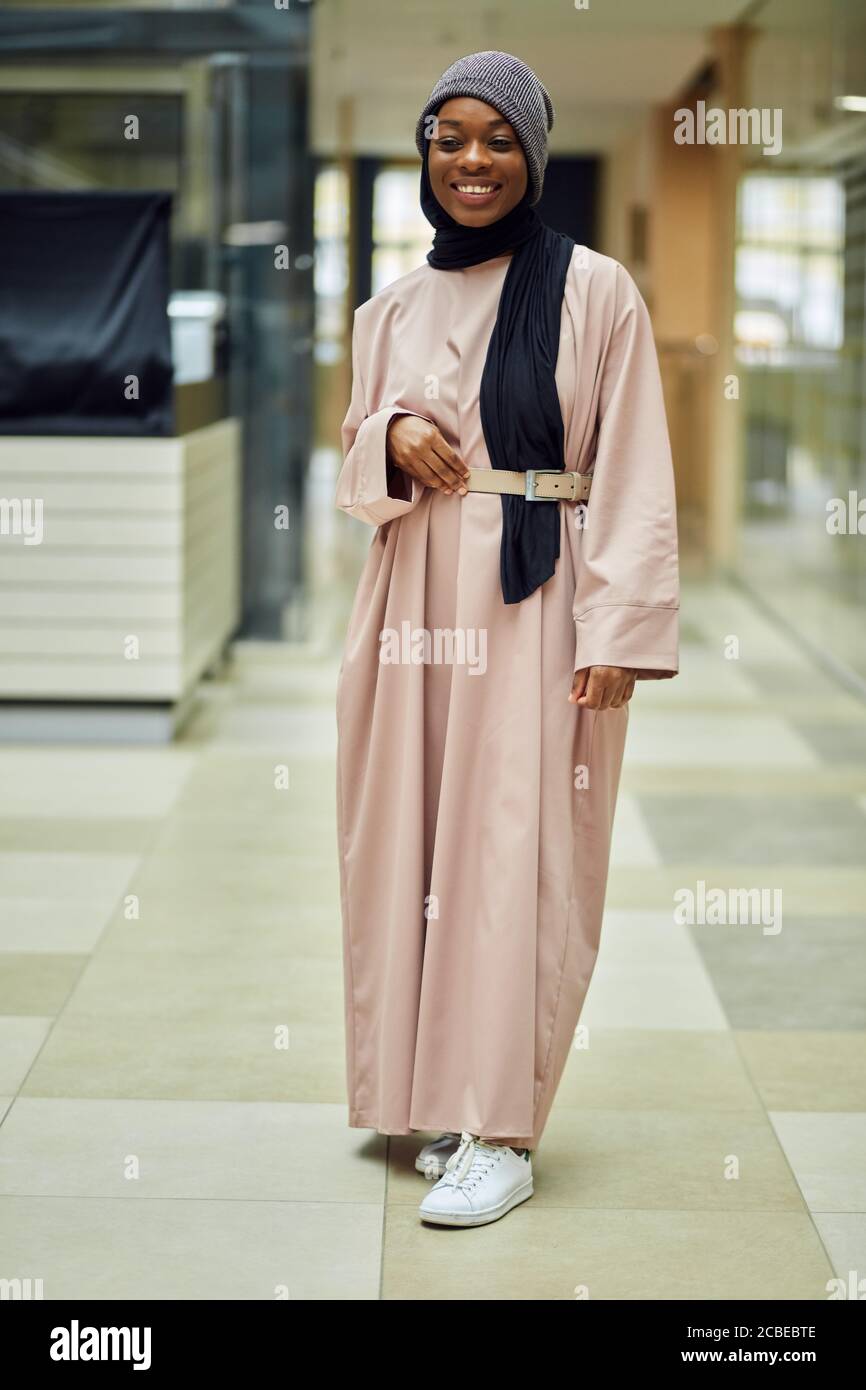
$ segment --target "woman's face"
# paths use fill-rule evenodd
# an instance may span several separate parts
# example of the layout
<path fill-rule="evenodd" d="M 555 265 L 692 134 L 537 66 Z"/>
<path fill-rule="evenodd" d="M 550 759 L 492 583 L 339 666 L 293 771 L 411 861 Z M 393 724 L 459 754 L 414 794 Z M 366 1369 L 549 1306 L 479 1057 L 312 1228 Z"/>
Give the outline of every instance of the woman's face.
<path fill-rule="evenodd" d="M 428 175 L 435 197 L 454 220 L 466 226 L 481 227 L 499 220 L 521 200 L 527 188 L 527 168 L 522 148 L 511 126 L 494 107 L 476 98 L 460 97 L 447 100 L 440 108 L 428 152 Z"/>

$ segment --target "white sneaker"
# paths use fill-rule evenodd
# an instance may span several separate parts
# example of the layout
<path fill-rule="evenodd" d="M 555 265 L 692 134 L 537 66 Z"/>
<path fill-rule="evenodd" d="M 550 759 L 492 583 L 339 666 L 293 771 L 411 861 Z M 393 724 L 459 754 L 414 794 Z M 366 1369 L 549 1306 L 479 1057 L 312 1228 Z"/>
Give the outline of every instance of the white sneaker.
<path fill-rule="evenodd" d="M 463 1131 L 458 1149 L 447 1161 L 445 1173 L 426 1196 L 419 1208 L 422 1219 L 435 1224 L 464 1227 L 485 1224 L 498 1219 L 533 1194 L 531 1159 L 528 1150 L 521 1157 L 510 1147 L 485 1143 L 476 1136 Z"/>
<path fill-rule="evenodd" d="M 418 1171 L 423 1173 L 428 1180 L 440 1179 L 446 1171 L 446 1162 L 459 1147 L 461 1137 L 459 1133 L 446 1132 L 441 1134 L 439 1138 L 424 1146 L 419 1152 L 415 1161 L 415 1166 Z"/>

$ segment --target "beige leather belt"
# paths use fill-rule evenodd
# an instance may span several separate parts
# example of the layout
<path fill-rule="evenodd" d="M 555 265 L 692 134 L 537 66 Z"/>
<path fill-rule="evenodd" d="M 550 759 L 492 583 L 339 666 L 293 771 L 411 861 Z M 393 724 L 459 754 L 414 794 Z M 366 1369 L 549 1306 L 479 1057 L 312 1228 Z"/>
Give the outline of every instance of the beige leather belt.
<path fill-rule="evenodd" d="M 571 470 L 549 470 L 537 469 L 515 470 L 470 468 L 467 490 L 471 492 L 502 493 L 524 496 L 527 501 L 551 500 L 576 502 L 585 501 L 589 498 L 592 474 L 583 475 Z"/>

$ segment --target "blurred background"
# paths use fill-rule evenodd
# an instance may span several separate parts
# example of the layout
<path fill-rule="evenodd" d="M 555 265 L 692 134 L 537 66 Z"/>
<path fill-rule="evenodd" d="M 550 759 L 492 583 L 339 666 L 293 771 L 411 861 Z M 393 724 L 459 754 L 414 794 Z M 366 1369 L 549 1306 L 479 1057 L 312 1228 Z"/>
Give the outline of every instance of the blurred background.
<path fill-rule="evenodd" d="M 0 7 L 0 1029 L 0 1276 L 44 1273 L 47 1296 L 270 1298 L 285 1283 L 295 1298 L 566 1297 L 588 1280 L 594 1298 L 818 1298 L 830 1277 L 866 1268 L 866 931 L 866 538 L 866 9 L 860 0 L 477 0 L 157 0 L 33 3 Z M 542 77 L 557 111 L 540 214 L 554 226 L 625 264 L 652 312 L 675 460 L 683 574 L 682 669 L 676 681 L 644 683 L 633 701 L 602 942 L 587 1008 L 594 1045 L 571 1062 L 538 1161 L 538 1196 L 455 1262 L 417 1224 L 413 1140 L 383 1140 L 347 1130 L 334 788 L 334 686 L 348 611 L 372 531 L 334 508 L 355 306 L 424 260 L 432 232 L 419 212 L 415 120 L 439 74 L 459 55 L 490 47 L 518 54 Z M 672 894 L 694 881 L 784 893 L 784 931 L 672 926 Z M 707 112 L 754 111 L 749 139 L 701 140 Z M 146 1187 L 123 1181 L 113 1157 L 131 1150 L 151 1156 Z M 742 1181 L 721 1183 L 714 1165 L 726 1153 L 744 1154 Z M 681 112 L 694 113 L 697 139 L 680 144 Z"/>
<path fill-rule="evenodd" d="M 0 10 L 0 190 L 15 194 L 167 191 L 172 195 L 168 274 L 177 436 L 227 416 L 238 422 L 238 578 L 209 634 L 214 646 L 235 630 L 245 637 L 322 643 L 340 635 L 362 538 L 331 511 L 340 425 L 350 390 L 350 320 L 355 306 L 424 259 L 431 233 L 419 210 L 413 117 L 438 74 L 456 55 L 481 47 L 508 47 L 535 66 L 554 95 L 557 115 L 541 213 L 552 225 L 624 263 L 639 283 L 653 315 L 673 441 L 684 549 L 693 565 L 730 573 L 797 624 L 800 635 L 866 680 L 862 605 L 866 596 L 866 550 L 856 535 L 828 536 L 824 500 L 864 488 L 864 200 L 866 196 L 866 15 L 854 0 L 677 0 L 653 9 L 631 0 L 580 8 L 555 0 L 492 4 L 242 0 L 186 5 L 11 5 Z M 3 627 L 0 685 L 6 698 L 123 697 L 122 683 L 88 682 L 85 663 L 104 661 L 110 636 L 96 600 L 67 614 L 82 627 L 75 653 L 46 629 L 15 644 L 12 629 L 27 611 L 20 600 Z M 674 111 L 704 107 L 783 112 L 780 147 L 767 154 L 762 143 L 674 143 Z M 2 576 L 36 594 L 37 584 L 129 583 L 112 564 L 118 531 L 93 532 L 88 575 L 57 565 L 49 526 L 41 555 Z M 58 216 L 56 250 L 30 294 L 51 304 L 77 224 Z M 159 679 L 144 681 L 147 662 L 170 659 L 153 632 L 128 695 L 159 697 Z M 72 498 L 63 493 L 53 513 L 70 517 Z"/>

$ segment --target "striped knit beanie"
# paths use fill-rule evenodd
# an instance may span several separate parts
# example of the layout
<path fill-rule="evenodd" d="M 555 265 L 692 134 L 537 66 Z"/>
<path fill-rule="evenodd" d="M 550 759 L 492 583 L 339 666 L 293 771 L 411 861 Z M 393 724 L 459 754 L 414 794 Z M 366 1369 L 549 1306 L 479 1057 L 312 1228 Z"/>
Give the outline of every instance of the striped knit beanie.
<path fill-rule="evenodd" d="M 447 99 L 460 96 L 474 97 L 494 107 L 512 126 L 523 148 L 528 172 L 528 201 L 531 206 L 541 198 L 544 173 L 548 161 L 547 134 L 553 126 L 554 110 L 548 92 L 529 66 L 513 55 L 498 51 L 483 51 L 459 58 L 440 76 L 419 118 L 416 128 L 416 145 L 423 160 L 426 140 L 432 134 L 436 124 L 427 121 Z"/>

